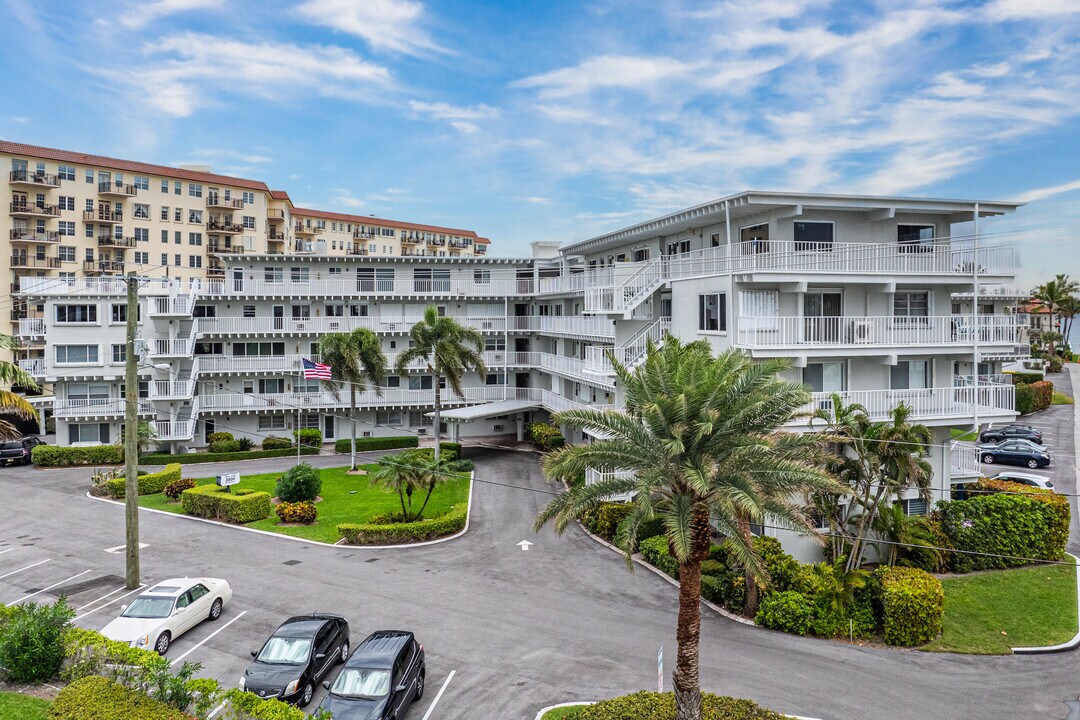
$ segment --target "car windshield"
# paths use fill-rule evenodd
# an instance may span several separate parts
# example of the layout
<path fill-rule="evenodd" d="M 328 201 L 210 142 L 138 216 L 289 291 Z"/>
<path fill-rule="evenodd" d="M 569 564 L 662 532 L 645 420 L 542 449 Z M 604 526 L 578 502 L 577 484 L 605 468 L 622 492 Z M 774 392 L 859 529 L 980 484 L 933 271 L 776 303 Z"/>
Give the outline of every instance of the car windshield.
<path fill-rule="evenodd" d="M 21 449 L 23 446 L 21 441 L 7 441 L 0 444 L 0 449 L 8 450 L 9 449 Z"/>
<path fill-rule="evenodd" d="M 339 674 L 330 691 L 333 695 L 362 698 L 376 698 L 388 695 L 390 690 L 390 671 L 361 668 L 346 668 Z"/>
<path fill-rule="evenodd" d="M 257 656 L 258 661 L 270 664 L 303 664 L 307 659 L 313 641 L 305 638 L 277 637 L 271 637 Z"/>
<path fill-rule="evenodd" d="M 136 597 L 124 611 L 121 617 L 134 618 L 164 618 L 169 616 L 172 610 L 174 599 L 169 597 Z"/>

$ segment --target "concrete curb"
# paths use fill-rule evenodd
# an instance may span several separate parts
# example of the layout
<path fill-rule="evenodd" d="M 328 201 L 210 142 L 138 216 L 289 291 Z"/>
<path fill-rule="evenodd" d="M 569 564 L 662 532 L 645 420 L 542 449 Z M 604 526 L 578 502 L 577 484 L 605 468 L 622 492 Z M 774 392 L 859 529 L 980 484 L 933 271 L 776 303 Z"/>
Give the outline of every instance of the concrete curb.
<path fill-rule="evenodd" d="M 543 716 L 548 712 L 555 709 L 567 707 L 583 707 L 594 704 L 594 702 L 571 702 L 567 703 L 563 703 L 549 706 L 541 709 L 535 716 L 535 720 L 542 720 Z"/>
<path fill-rule="evenodd" d="M 261 535 L 329 548 L 354 548 L 374 550 L 391 550 L 415 548 L 441 544 L 461 537 L 469 530 L 473 505 L 472 501 L 475 484 L 474 475 L 476 471 L 471 471 L 466 520 L 464 528 L 455 534 L 446 537 L 418 543 L 398 545 L 347 545 L 340 541 L 332 544 L 289 535 L 235 525 L 228 523 L 150 508 L 140 507 L 139 511 L 163 515 L 188 521 L 198 522 Z M 124 502 L 107 498 L 91 496 L 88 491 L 85 497 L 98 501 L 123 506 Z"/>
<path fill-rule="evenodd" d="M 1052 646 L 1030 647 L 1017 647 L 1011 648 L 1013 654 L 1018 655 L 1024 655 L 1047 654 L 1065 652 L 1076 650 L 1080 645 L 1080 627 L 1072 639 L 1064 643 Z M 1078 617 L 1080 617 L 1080 559 L 1070 553 L 1066 553 L 1078 565 L 1076 578 L 1077 590 Z"/>

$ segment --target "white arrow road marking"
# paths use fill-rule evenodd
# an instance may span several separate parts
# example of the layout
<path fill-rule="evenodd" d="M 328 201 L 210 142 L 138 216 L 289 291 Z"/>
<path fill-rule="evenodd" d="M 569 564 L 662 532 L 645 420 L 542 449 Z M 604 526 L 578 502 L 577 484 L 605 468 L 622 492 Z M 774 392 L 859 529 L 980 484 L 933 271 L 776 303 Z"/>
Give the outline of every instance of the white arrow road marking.
<path fill-rule="evenodd" d="M 29 594 L 16 601 L 16 603 L 21 603 L 41 593 L 45 592 L 91 572 L 89 569 L 80 573 L 37 591 Z"/>
<path fill-rule="evenodd" d="M 431 715 L 449 683 L 456 673 L 456 670 L 451 671 L 438 692 L 432 703 L 423 717 L 422 720 L 429 720 Z"/>
<path fill-rule="evenodd" d="M 528 551 L 530 547 L 533 543 L 527 540 L 523 540 L 516 545 L 521 547 L 522 551 Z"/>
<path fill-rule="evenodd" d="M 242 611 L 235 617 L 230 620 L 218 629 L 178 657 L 171 660 L 170 664 L 174 664 L 179 662 L 225 629 L 245 615 L 247 611 Z"/>
<path fill-rule="evenodd" d="M 50 559 L 46 559 L 29 565 L 14 571 L 12 571 L 4 575 L 0 575 L 0 580 L 9 576 L 40 565 L 46 563 L 50 561 Z"/>
<path fill-rule="evenodd" d="M 105 549 L 104 551 L 110 553 L 117 554 L 121 552 L 126 550 L 127 544 Z M 142 549 L 148 547 L 148 544 L 143 543 L 139 542 L 139 548 Z"/>
<path fill-rule="evenodd" d="M 99 611 L 112 604 L 121 600 L 126 597 L 142 590 L 147 585 L 140 585 L 139 587 L 124 594 L 91 610 L 88 612 L 73 618 L 73 622 Z"/>

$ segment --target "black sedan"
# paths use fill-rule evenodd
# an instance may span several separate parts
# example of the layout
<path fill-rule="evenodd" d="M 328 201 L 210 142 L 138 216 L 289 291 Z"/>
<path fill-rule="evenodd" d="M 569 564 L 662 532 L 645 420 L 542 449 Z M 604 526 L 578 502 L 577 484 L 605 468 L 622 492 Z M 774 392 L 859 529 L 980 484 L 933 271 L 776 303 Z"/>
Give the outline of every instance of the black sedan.
<path fill-rule="evenodd" d="M 330 692 L 320 705 L 320 709 L 330 711 L 336 720 L 402 720 L 410 704 L 423 696 L 426 676 L 426 665 L 424 649 L 409 631 L 379 631 L 372 634 L 359 645 L 332 685 L 328 682 L 322 683 Z"/>
<path fill-rule="evenodd" d="M 1042 432 L 1032 426 L 1015 424 L 1011 424 L 996 428 L 990 428 L 982 431 L 979 436 L 979 441 L 985 443 L 999 443 L 1007 440 L 1016 439 L 1022 439 L 1029 440 L 1040 445 L 1042 444 Z"/>
<path fill-rule="evenodd" d="M 1045 448 L 1026 440 L 1015 439 L 995 444 L 985 444 L 978 447 L 979 457 L 982 463 L 986 464 L 1001 463 L 1015 465 L 1022 465 L 1031 468 L 1045 467 L 1050 465 L 1051 457 Z"/>
<path fill-rule="evenodd" d="M 348 660 L 350 631 L 348 621 L 341 616 L 324 612 L 289 618 L 277 629 L 260 649 L 250 652 L 255 659 L 240 680 L 240 688 L 256 694 L 259 698 L 277 698 L 303 707 L 311 702 L 315 687 L 335 663 Z"/>

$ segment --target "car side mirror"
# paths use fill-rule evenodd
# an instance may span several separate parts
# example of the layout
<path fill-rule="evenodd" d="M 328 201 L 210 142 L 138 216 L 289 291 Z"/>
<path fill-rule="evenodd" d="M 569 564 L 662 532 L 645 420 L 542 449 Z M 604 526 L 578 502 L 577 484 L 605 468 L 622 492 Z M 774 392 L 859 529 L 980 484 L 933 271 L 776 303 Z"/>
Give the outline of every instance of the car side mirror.
<path fill-rule="evenodd" d="M 407 687 L 405 683 L 401 683 L 403 684 L 399 684 L 395 689 L 395 692 L 399 692 L 398 693 L 406 691 Z"/>
<path fill-rule="evenodd" d="M 316 660 L 321 660 L 326 658 L 326 653 L 320 653 L 316 654 Z"/>
<path fill-rule="evenodd" d="M 258 656 L 258 651 L 256 650 L 251 650 L 250 653 L 253 658 Z"/>
<path fill-rule="evenodd" d="M 323 688 L 327 690 L 330 690 L 331 685 L 329 681 L 324 681 L 322 684 Z"/>

